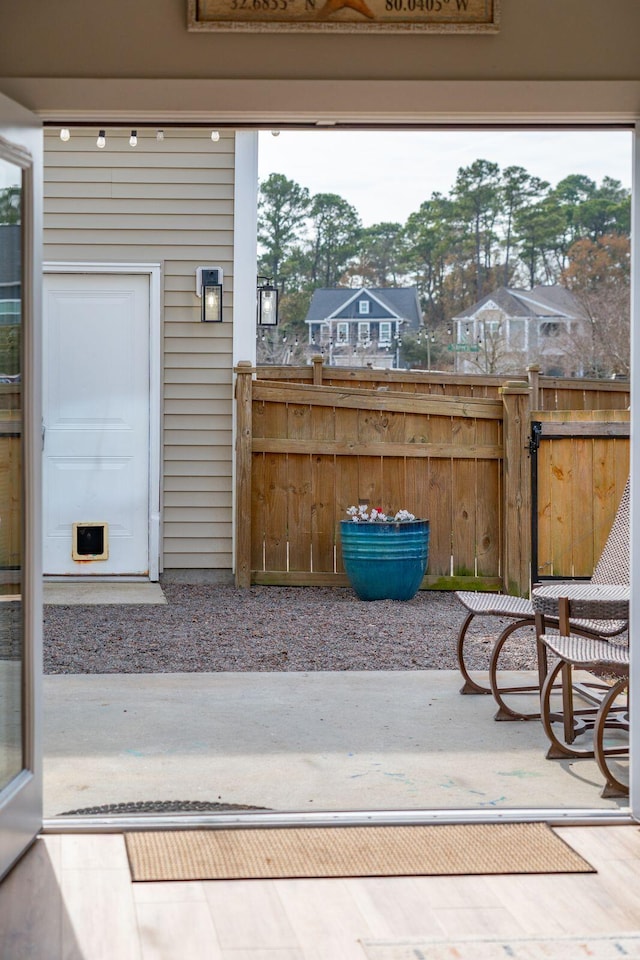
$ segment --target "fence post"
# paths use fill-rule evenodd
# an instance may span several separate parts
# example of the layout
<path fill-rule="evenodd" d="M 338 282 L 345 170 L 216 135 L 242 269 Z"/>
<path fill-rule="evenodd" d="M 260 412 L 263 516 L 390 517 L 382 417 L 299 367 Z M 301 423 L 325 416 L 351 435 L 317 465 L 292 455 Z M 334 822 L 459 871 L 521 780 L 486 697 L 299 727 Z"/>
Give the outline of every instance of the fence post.
<path fill-rule="evenodd" d="M 539 378 L 540 370 L 540 364 L 532 364 L 527 367 L 528 379 L 531 397 L 531 402 L 530 406 L 531 410 L 540 410 Z"/>
<path fill-rule="evenodd" d="M 246 588 L 250 586 L 251 580 L 251 492 L 252 480 L 251 476 L 252 456 L 252 382 L 253 368 L 250 361 L 240 361 L 236 367 L 236 475 L 235 554 L 235 583 L 237 587 Z"/>
<path fill-rule="evenodd" d="M 315 355 L 312 357 L 313 369 L 313 385 L 322 385 L 323 375 L 323 355 Z"/>
<path fill-rule="evenodd" d="M 503 402 L 504 484 L 504 588 L 509 595 L 528 596 L 530 588 L 531 529 L 531 494 L 530 461 L 528 450 L 528 436 L 530 428 L 530 414 L 531 410 L 529 384 L 522 381 L 508 381 L 500 389 Z"/>

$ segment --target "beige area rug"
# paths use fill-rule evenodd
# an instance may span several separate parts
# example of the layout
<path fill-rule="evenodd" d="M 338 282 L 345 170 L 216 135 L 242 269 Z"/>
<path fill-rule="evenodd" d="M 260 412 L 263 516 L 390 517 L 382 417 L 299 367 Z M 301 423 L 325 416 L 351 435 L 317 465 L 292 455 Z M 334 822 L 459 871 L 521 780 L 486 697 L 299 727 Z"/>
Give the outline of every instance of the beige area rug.
<path fill-rule="evenodd" d="M 103 582 L 99 583 L 87 582 L 57 582 L 45 582 L 43 586 L 43 600 L 45 604 L 56 605 L 87 605 L 166 604 L 167 600 L 158 582 Z"/>
<path fill-rule="evenodd" d="M 255 879 L 422 875 L 456 875 L 595 872 L 593 868 L 544 823 L 504 824 L 279 828 L 245 828 L 125 833 L 125 839 L 133 881 L 182 881 L 204 879 Z"/>
<path fill-rule="evenodd" d="M 398 941 L 361 941 L 367 960 L 585 960 L 590 957 L 594 960 L 638 960 L 640 956 L 640 934 L 625 933 L 620 935 L 601 936 L 517 939 L 474 939 L 438 941 L 413 939 Z"/>

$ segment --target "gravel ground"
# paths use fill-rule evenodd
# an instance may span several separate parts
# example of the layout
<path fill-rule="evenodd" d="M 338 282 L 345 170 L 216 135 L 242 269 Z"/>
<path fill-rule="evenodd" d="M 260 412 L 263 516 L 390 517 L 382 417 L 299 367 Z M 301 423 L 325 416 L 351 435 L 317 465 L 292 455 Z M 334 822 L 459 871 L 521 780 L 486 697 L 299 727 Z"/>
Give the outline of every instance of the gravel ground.
<path fill-rule="evenodd" d="M 452 593 L 423 591 L 410 601 L 360 602 L 349 588 L 297 587 L 252 587 L 244 591 L 228 585 L 162 583 L 168 605 L 44 606 L 44 672 L 51 674 L 159 673 L 180 672 L 456 669 L 455 642 L 465 611 Z M 467 661 L 470 667 L 486 669 L 489 644 L 507 621 L 480 617 L 469 637 Z M 501 665 L 513 669 L 531 668 L 535 662 L 532 629 L 515 636 Z"/>

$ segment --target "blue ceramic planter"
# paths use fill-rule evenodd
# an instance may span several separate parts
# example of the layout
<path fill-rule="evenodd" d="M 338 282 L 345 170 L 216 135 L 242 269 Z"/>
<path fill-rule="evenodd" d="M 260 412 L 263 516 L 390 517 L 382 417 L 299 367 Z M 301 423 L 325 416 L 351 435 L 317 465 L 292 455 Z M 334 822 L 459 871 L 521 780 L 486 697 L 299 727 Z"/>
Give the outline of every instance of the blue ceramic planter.
<path fill-rule="evenodd" d="M 362 522 L 340 521 L 342 553 L 345 570 L 358 597 L 363 600 L 377 600 L 382 599 L 409 600 L 416 594 L 424 576 L 428 562 L 429 520 L 416 520 L 397 522 Z"/>

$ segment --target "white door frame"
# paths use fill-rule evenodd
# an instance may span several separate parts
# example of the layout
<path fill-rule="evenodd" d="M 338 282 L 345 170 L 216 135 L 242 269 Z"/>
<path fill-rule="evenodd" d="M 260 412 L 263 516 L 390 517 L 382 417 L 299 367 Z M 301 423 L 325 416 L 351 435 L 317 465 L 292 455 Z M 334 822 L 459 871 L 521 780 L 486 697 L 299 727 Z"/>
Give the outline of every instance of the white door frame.
<path fill-rule="evenodd" d="M 633 143 L 632 194 L 631 215 L 631 318 L 630 325 L 631 347 L 631 529 L 630 543 L 631 557 L 630 661 L 630 688 L 636 692 L 640 690 L 640 657 L 638 649 L 638 641 L 640 637 L 640 604 L 637 599 L 640 594 L 640 442 L 637 428 L 640 423 L 640 391 L 634 386 L 640 376 L 640 118 L 635 125 Z M 635 819 L 640 821 L 640 701 L 636 693 L 630 700 L 630 806 Z"/>
<path fill-rule="evenodd" d="M 499 81 L 348 81 L 339 83 L 341 112 L 336 109 L 335 84 L 321 81 L 287 81 L 286 88 L 298 105 L 294 112 L 283 108 L 281 81 L 264 81 L 260 94 L 274 106 L 246 106 L 255 89 L 243 81 L 216 81 L 199 79 L 190 81 L 145 80 L 140 100 L 144 105 L 145 118 L 161 125 L 210 122 L 210 102 L 225 102 L 224 120 L 231 124 L 253 123 L 277 129 L 293 122 L 315 126 L 319 114 L 337 123 L 357 117 L 363 128 L 376 122 L 399 126 L 431 123 L 446 128 L 457 124 L 474 129 L 498 123 L 506 128 L 531 124 L 557 126 L 587 123 L 606 127 L 615 122 L 635 127 L 634 183 L 632 193 L 632 284 L 631 313 L 632 383 L 640 374 L 640 123 L 638 107 L 640 88 L 639 81 L 569 81 L 565 82 Z M 538 820 L 566 823 L 627 822 L 630 813 L 613 809 L 515 808 L 510 810 L 356 811 L 319 814 L 309 819 L 309 814 L 261 814 L 184 816 L 179 820 L 182 826 L 213 824 L 277 825 L 366 823 L 467 822 Z M 634 424 L 640 419 L 640 391 L 632 390 L 631 417 L 632 498 L 631 515 L 631 686 L 640 684 L 640 657 L 634 651 L 640 627 L 636 620 L 639 604 L 634 598 L 640 595 L 640 545 L 640 510 L 632 506 L 640 497 L 640 444 Z M 93 107 L 76 111 L 75 118 L 98 123 L 107 108 L 116 111 L 122 81 L 110 79 L 95 81 L 82 79 L 83 99 Z M 630 815 L 640 822 L 640 698 L 631 698 Z M 69 109 L 50 104 L 64 87 L 73 102 L 77 80 L 48 80 L 39 114 L 45 121 L 62 126 L 69 121 Z M 188 114 L 179 109 L 168 110 L 161 106 L 167 83 L 179 83 L 182 94 L 193 105 Z M 109 832 L 113 827 L 106 821 L 88 817 L 85 823 L 67 824 L 68 831 Z M 119 126 L 131 125 L 140 115 L 141 107 L 135 103 L 131 109 L 117 112 Z M 122 828 L 139 829 L 156 824 L 154 816 L 123 821 Z M 34 91 L 22 89 L 29 81 L 15 80 L 10 87 L 12 95 L 30 98 Z M 468 108 L 470 95 L 485 103 L 483 111 Z M 553 107 L 549 105 L 550 87 L 562 92 Z M 44 824 L 64 833 L 58 819 Z M 424 103 L 439 104 L 433 112 Z M 583 105 L 590 95 L 594 107 Z"/>
<path fill-rule="evenodd" d="M 42 826 L 42 670 L 41 481 L 41 274 L 43 159 L 43 138 L 40 120 L 26 109 L 0 94 L 0 157 L 22 169 L 25 201 L 23 213 L 24 258 L 22 266 L 23 288 L 23 357 L 24 365 L 22 425 L 23 433 L 23 457 L 22 488 L 23 534 L 22 591 L 23 627 L 22 734 L 23 752 L 22 769 L 9 783 L 0 788 L 0 879 L 32 842 Z"/>
<path fill-rule="evenodd" d="M 162 400 L 161 374 L 162 368 L 161 265 L 146 263 L 77 262 L 52 261 L 43 263 L 43 274 L 82 274 L 145 275 L 149 277 L 149 491 L 149 515 L 148 519 L 149 539 L 149 579 L 156 582 L 159 578 L 161 553 L 161 496 L 162 430 L 161 420 Z"/>

